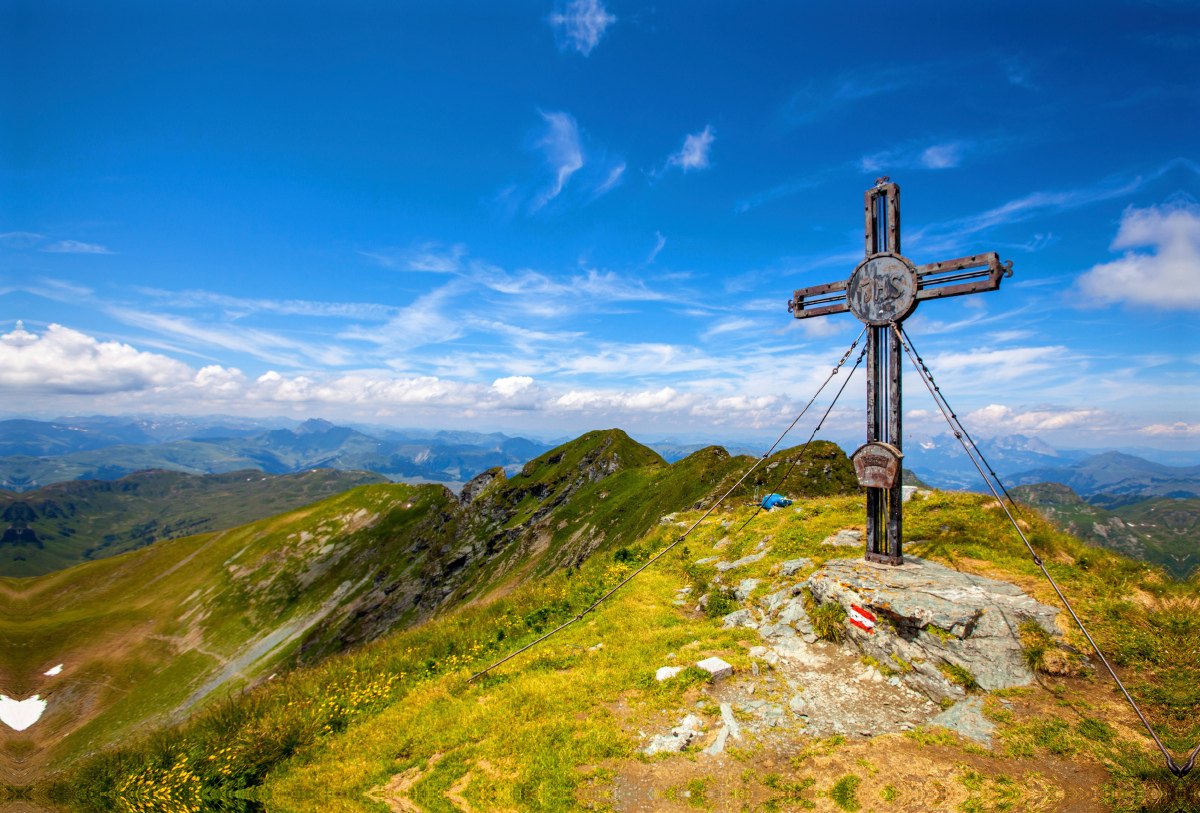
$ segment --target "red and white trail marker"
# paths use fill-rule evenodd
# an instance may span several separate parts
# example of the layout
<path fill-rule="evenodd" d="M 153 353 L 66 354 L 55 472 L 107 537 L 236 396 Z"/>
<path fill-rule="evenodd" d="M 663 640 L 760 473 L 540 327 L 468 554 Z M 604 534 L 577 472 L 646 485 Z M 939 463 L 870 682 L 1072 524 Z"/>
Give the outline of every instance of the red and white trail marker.
<path fill-rule="evenodd" d="M 856 605 L 852 605 L 849 619 L 851 623 L 868 633 L 872 633 L 876 625 L 876 616 L 870 612 Z"/>

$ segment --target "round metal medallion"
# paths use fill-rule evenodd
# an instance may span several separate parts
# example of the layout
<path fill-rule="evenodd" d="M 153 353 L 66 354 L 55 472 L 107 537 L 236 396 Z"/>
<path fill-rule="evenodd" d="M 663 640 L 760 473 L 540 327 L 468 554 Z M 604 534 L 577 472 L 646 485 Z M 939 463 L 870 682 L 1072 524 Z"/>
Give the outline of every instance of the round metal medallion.
<path fill-rule="evenodd" d="M 917 281 L 916 269 L 907 259 L 897 254 L 887 253 L 876 255 L 863 261 L 854 271 L 847 286 L 847 299 L 851 312 L 860 320 L 870 325 L 879 326 L 902 320 L 908 316 L 916 305 Z"/>

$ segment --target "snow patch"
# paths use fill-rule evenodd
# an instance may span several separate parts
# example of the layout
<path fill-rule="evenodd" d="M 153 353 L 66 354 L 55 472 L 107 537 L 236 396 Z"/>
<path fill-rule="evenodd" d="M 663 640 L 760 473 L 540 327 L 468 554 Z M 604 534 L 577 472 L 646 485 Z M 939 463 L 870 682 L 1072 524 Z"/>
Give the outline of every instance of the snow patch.
<path fill-rule="evenodd" d="M 61 673 L 63 668 L 63 664 L 59 664 L 52 668 L 48 671 L 43 674 L 46 676 L 55 676 Z"/>
<path fill-rule="evenodd" d="M 20 702 L 0 694 L 0 721 L 16 731 L 23 731 L 37 722 L 47 706 L 47 702 L 40 699 L 39 694 Z"/>

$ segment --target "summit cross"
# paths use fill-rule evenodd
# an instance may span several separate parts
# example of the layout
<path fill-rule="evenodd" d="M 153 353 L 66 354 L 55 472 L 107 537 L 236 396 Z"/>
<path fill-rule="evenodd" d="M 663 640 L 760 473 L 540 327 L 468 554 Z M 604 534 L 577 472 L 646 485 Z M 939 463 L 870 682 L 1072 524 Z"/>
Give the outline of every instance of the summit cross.
<path fill-rule="evenodd" d="M 902 432 L 901 347 L 898 324 L 911 315 L 920 301 L 999 290 L 1002 278 L 1012 276 L 1011 261 L 1001 263 L 997 254 L 992 252 L 917 266 L 901 255 L 899 187 L 884 175 L 865 194 L 865 258 L 846 280 L 796 290 L 787 307 L 797 320 L 849 311 L 867 326 L 867 442 L 851 455 L 860 484 L 866 487 L 867 526 L 865 560 L 892 565 L 903 565 L 902 546 Z"/>

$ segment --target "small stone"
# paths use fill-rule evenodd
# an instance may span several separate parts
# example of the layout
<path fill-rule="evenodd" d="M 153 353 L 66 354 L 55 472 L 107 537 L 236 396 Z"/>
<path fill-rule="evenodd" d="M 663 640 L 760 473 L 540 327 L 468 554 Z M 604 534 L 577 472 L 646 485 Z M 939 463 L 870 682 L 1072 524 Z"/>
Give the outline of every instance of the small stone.
<path fill-rule="evenodd" d="M 729 730 L 732 737 L 736 740 L 741 740 L 740 728 L 734 716 L 731 704 L 727 703 L 720 703 L 722 721 Z"/>
<path fill-rule="evenodd" d="M 753 700 L 755 701 L 750 701 L 746 704 L 753 709 L 757 710 L 763 706 L 766 705 L 766 701 L 762 700 Z"/>
<path fill-rule="evenodd" d="M 757 662 L 753 661 L 751 665 L 752 667 L 752 673 L 755 677 L 759 676 L 759 668 Z"/>
<path fill-rule="evenodd" d="M 768 653 L 769 649 L 765 646 L 757 645 L 759 646 L 754 646 L 749 649 L 748 653 L 751 658 L 763 658 Z"/>
<path fill-rule="evenodd" d="M 789 702 L 789 708 L 794 712 L 801 712 L 806 708 L 807 704 L 801 695 L 798 694 L 793 696 Z"/>
<path fill-rule="evenodd" d="M 724 550 L 728 545 L 730 541 L 730 537 L 724 537 L 718 542 L 714 546 L 713 550 Z"/>
<path fill-rule="evenodd" d="M 882 673 L 876 668 L 872 668 L 872 673 L 871 678 L 872 682 L 881 683 L 884 679 Z"/>
<path fill-rule="evenodd" d="M 748 695 L 752 695 L 755 693 L 757 686 L 756 684 L 751 684 L 748 689 L 747 692 Z"/>
<path fill-rule="evenodd" d="M 656 672 L 655 676 L 657 681 L 660 682 L 673 678 L 683 671 L 684 667 L 663 666 L 659 668 Z"/>
<path fill-rule="evenodd" d="M 674 659 L 676 656 L 676 654 L 672 652 L 667 654 L 667 659 Z"/>
<path fill-rule="evenodd" d="M 739 609 L 723 617 L 723 628 L 727 629 L 739 627 L 757 628 L 757 624 L 754 621 L 753 613 L 747 609 Z"/>
<path fill-rule="evenodd" d="M 896 687 L 900 686 L 901 682 L 899 676 L 894 675 L 887 680 L 888 684 Z"/>
<path fill-rule="evenodd" d="M 704 752 L 710 755 L 715 755 L 723 752 L 725 747 L 726 742 L 730 734 L 730 730 L 728 726 L 723 726 L 720 730 L 715 740 Z"/>
<path fill-rule="evenodd" d="M 907 503 L 918 491 L 918 487 L 914 486 L 902 486 L 902 502 Z"/>
<path fill-rule="evenodd" d="M 588 651 L 596 651 L 600 649 L 604 646 L 602 642 L 588 648 Z"/>
<path fill-rule="evenodd" d="M 700 661 L 695 664 L 698 668 L 702 669 L 708 672 L 712 675 L 714 681 L 732 676 L 734 667 L 716 656 L 707 659 Z"/>

